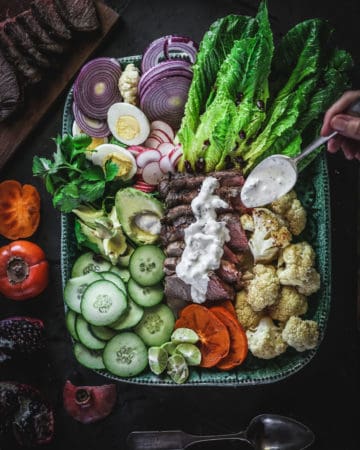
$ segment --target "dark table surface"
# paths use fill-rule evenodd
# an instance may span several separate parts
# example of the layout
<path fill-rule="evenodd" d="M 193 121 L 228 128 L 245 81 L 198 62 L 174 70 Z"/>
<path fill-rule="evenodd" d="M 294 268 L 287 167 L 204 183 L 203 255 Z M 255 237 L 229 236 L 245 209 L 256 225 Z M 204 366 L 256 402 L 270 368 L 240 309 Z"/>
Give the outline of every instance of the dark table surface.
<path fill-rule="evenodd" d="M 41 181 L 32 177 L 31 169 L 33 155 L 49 155 L 55 150 L 51 139 L 61 131 L 62 110 L 65 98 L 65 92 L 53 106 L 46 117 L 0 173 L 0 181 L 11 178 L 35 185 L 41 193 L 42 217 L 39 229 L 31 239 L 36 242 L 45 250 L 51 265 L 51 282 L 45 293 L 38 298 L 20 304 L 1 298 L 0 317 L 15 314 L 30 315 L 44 319 L 48 334 L 48 354 L 41 360 L 0 374 L 1 380 L 10 378 L 33 383 L 42 389 L 54 405 L 56 417 L 55 438 L 47 448 L 56 450 L 73 449 L 99 450 L 124 449 L 126 436 L 133 430 L 180 429 L 195 433 L 223 433 L 244 429 L 253 416 L 266 412 L 290 416 L 308 425 L 316 434 L 316 441 L 312 448 L 320 450 L 358 450 L 360 446 L 358 437 L 359 417 L 357 396 L 359 392 L 359 334 L 356 321 L 356 280 L 357 198 L 358 163 L 347 161 L 341 154 L 328 156 L 331 196 L 332 236 L 332 301 L 330 317 L 325 337 L 315 358 L 302 370 L 284 381 L 262 386 L 248 387 L 187 387 L 167 388 L 138 386 L 119 383 L 117 404 L 113 413 L 103 421 L 92 425 L 82 425 L 66 415 L 62 407 L 62 390 L 65 380 L 70 377 L 79 384 L 101 384 L 108 381 L 78 365 L 73 357 L 70 340 L 65 328 L 60 275 L 60 215 L 54 209 Z M 99 51 L 97 55 L 120 56 L 140 54 L 151 41 L 160 36 L 173 33 L 191 36 L 198 42 L 215 18 L 231 13 L 254 14 L 258 5 L 257 1 L 206 0 L 152 1 L 132 0 L 127 6 L 114 32 Z M 358 69 L 360 61 L 359 31 L 360 3 L 354 0 L 344 0 L 340 3 L 319 0 L 269 0 L 270 17 L 275 35 L 279 36 L 296 23 L 307 18 L 321 17 L 329 20 L 335 28 L 338 45 L 352 52 Z M 360 86 L 359 75 L 355 73 L 354 88 Z M 216 448 L 241 448 L 233 443 Z M 121 8 L 120 1 L 111 1 L 112 7 Z"/>

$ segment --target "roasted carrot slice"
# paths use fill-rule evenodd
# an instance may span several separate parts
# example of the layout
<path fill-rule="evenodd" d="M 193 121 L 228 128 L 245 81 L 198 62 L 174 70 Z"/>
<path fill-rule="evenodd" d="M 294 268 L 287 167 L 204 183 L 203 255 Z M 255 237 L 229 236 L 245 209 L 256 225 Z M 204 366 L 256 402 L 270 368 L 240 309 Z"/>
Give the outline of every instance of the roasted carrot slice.
<path fill-rule="evenodd" d="M 223 306 L 215 306 L 210 308 L 210 311 L 227 327 L 230 337 L 230 346 L 229 353 L 215 366 L 222 370 L 229 370 L 241 364 L 246 358 L 248 350 L 248 345 L 245 331 L 235 317 Z"/>
<path fill-rule="evenodd" d="M 198 334 L 200 339 L 199 346 L 202 357 L 200 366 L 206 368 L 213 367 L 228 354 L 230 347 L 230 337 L 226 326 L 207 308 L 204 306 L 193 304 L 187 306 L 180 312 L 180 316 L 176 322 L 175 328 L 183 327 L 192 329 Z"/>
<path fill-rule="evenodd" d="M 39 224 L 40 218 L 40 197 L 38 191 L 34 186 L 26 184 L 22 186 L 17 180 L 6 180 L 0 184 L 0 234 L 9 239 L 13 240 L 30 237 L 36 230 Z"/>

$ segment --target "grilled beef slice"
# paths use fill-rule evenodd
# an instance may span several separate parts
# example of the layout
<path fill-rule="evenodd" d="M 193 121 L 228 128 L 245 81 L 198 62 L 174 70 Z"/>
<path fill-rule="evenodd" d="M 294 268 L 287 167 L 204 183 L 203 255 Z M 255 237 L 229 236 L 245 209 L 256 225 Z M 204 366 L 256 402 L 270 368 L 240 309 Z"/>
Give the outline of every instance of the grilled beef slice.
<path fill-rule="evenodd" d="M 58 10 L 61 17 L 68 27 L 76 31 L 84 32 L 88 32 L 97 30 L 100 26 L 99 21 L 97 16 L 97 12 L 93 0 L 55 0 L 58 6 Z"/>
<path fill-rule="evenodd" d="M 165 254 L 169 257 L 177 257 L 181 256 L 183 251 L 185 247 L 185 242 L 183 241 L 177 241 L 170 243 L 165 249 Z"/>
<path fill-rule="evenodd" d="M 222 280 L 214 273 L 210 271 L 209 275 L 209 279 L 206 297 L 208 302 L 219 301 L 228 299 L 233 300 L 235 295 L 235 291 L 232 287 Z M 165 294 L 167 298 L 182 299 L 190 302 L 192 301 L 191 294 L 191 287 L 175 275 L 165 277 Z"/>
<path fill-rule="evenodd" d="M 3 26 L 3 22 L 0 26 L 0 46 L 2 49 L 4 55 L 8 62 L 14 66 L 17 72 L 23 79 L 24 84 L 34 84 L 40 81 L 42 77 L 40 70 L 26 57 L 20 52 L 14 44 L 9 38 L 4 31 Z"/>
<path fill-rule="evenodd" d="M 8 62 L 0 50 L 0 122 L 11 116 L 20 106 L 22 102 L 22 90 L 20 86 L 14 69 Z"/>
<path fill-rule="evenodd" d="M 53 38 L 58 39 L 67 40 L 71 39 L 72 35 L 71 31 L 68 27 L 64 22 L 59 14 L 57 5 L 55 4 L 55 0 L 33 0 L 31 4 L 31 8 L 34 15 L 42 26 L 46 29 Z"/>
<path fill-rule="evenodd" d="M 42 26 L 34 15 L 32 10 L 30 9 L 16 16 L 16 21 L 22 25 L 23 27 L 32 38 L 36 44 L 37 48 L 43 53 L 52 55 L 53 54 L 59 55 L 63 53 L 67 49 L 67 45 L 65 41 L 61 42 L 53 39 L 43 26 Z"/>
<path fill-rule="evenodd" d="M 235 252 L 243 252 L 248 250 L 248 242 L 246 234 L 241 225 L 240 220 L 238 215 L 226 213 L 227 214 L 221 214 L 217 217 L 219 221 L 224 221 L 229 231 L 230 237 L 230 241 L 226 244 Z"/>
<path fill-rule="evenodd" d="M 48 68 L 52 65 L 49 57 L 41 53 L 37 48 L 36 43 L 26 30 L 15 18 L 12 18 L 7 20 L 4 24 L 4 31 L 20 52 L 30 57 L 32 62 L 39 68 Z"/>

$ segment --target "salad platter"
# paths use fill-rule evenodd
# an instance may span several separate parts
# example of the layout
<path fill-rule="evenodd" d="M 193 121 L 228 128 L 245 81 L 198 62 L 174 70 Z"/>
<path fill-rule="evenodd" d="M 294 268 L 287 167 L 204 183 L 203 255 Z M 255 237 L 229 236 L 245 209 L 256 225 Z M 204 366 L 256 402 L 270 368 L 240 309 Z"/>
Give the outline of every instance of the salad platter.
<path fill-rule="evenodd" d="M 108 378 L 124 382 L 170 386 L 184 385 L 227 386 L 256 385 L 279 381 L 303 369 L 316 354 L 325 334 L 331 299 L 330 214 L 328 176 L 325 155 L 319 150 L 301 161 L 299 178 L 293 190 L 253 209 L 241 197 L 242 187 L 250 171 L 268 156 L 279 153 L 294 158 L 318 133 L 323 113 L 349 84 L 350 54 L 327 44 L 332 31 L 324 21 L 313 19 L 295 25 L 275 47 L 265 2 L 261 2 L 256 17 L 230 15 L 214 21 L 199 45 L 187 36 L 163 36 L 150 43 L 142 55 L 92 59 L 83 66 L 65 100 L 62 135 L 55 140 L 57 149 L 52 160 L 35 156 L 33 174 L 42 177 L 55 207 L 61 211 L 61 265 L 66 325 L 73 342 L 74 355 L 80 364 Z"/>

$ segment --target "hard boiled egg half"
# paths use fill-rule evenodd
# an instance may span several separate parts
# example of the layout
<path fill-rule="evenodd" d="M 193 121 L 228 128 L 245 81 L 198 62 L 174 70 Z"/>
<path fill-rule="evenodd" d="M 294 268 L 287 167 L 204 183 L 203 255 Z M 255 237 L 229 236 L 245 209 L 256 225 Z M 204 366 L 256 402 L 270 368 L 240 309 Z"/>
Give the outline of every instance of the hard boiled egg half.
<path fill-rule="evenodd" d="M 90 151 L 85 153 L 88 159 L 91 159 L 91 153 L 94 149 L 100 145 L 108 142 L 108 138 L 107 137 L 99 138 L 95 137 L 91 137 L 91 143 L 86 149 Z M 73 121 L 72 130 L 72 135 L 74 136 L 78 136 L 81 134 L 86 134 L 79 126 L 76 121 Z"/>
<path fill-rule="evenodd" d="M 108 109 L 107 120 L 109 128 L 113 136 L 121 142 L 127 145 L 138 145 L 143 143 L 147 138 L 150 132 L 150 125 L 148 120 L 144 113 L 137 107 L 131 104 L 122 102 L 120 103 L 115 103 Z"/>
<path fill-rule="evenodd" d="M 91 153 L 91 160 L 94 165 L 100 166 L 105 170 L 106 161 L 110 161 L 118 166 L 117 178 L 125 181 L 130 179 L 136 174 L 137 168 L 136 161 L 134 157 L 128 150 L 124 149 L 117 145 L 113 144 L 102 144 L 95 148 Z"/>

